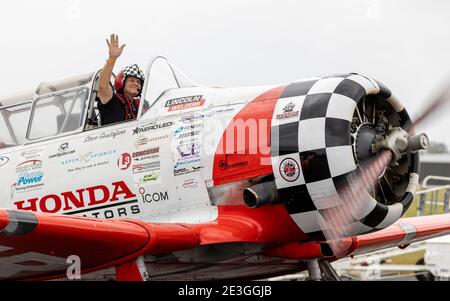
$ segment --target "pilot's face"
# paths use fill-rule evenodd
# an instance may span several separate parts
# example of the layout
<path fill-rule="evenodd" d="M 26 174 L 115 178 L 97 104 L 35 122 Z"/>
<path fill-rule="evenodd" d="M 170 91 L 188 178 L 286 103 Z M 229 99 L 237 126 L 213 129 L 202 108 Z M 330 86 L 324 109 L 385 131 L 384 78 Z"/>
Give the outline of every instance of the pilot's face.
<path fill-rule="evenodd" d="M 139 78 L 129 76 L 129 77 L 126 78 L 124 88 L 124 94 L 127 94 L 134 97 L 138 95 L 141 89 L 141 82 Z"/>

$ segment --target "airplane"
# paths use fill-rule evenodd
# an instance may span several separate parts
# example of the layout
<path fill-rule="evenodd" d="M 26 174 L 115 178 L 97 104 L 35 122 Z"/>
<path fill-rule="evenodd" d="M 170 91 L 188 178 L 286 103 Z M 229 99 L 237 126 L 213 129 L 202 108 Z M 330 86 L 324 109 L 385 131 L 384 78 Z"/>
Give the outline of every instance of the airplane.
<path fill-rule="evenodd" d="M 103 126 L 96 105 L 98 71 L 62 80 L 42 83 L 34 90 L 19 95 L 0 98 L 0 186 L 0 280 L 37 280 L 68 279 L 70 267 L 78 260 L 80 278 L 87 279 L 93 275 L 108 275 L 118 281 L 260 279 L 307 271 L 311 280 L 339 280 L 330 263 L 341 258 L 395 246 L 404 247 L 415 242 L 450 233 L 450 214 L 401 219 L 412 202 L 419 180 L 419 151 L 428 146 L 428 136 L 414 133 L 415 125 L 401 103 L 385 85 L 371 78 L 357 73 L 340 74 L 297 80 L 284 85 L 227 88 L 202 86 L 193 82 L 164 57 L 156 56 L 148 64 L 137 119 Z M 448 92 L 437 97 L 434 106 L 448 96 Z"/>

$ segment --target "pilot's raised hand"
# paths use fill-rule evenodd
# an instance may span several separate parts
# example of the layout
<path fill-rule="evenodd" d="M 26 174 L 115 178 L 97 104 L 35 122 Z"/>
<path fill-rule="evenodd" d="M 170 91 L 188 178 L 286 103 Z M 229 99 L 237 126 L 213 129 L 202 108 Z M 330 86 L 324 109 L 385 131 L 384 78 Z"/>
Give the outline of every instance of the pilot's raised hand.
<path fill-rule="evenodd" d="M 110 36 L 110 40 L 106 39 L 109 49 L 109 58 L 112 59 L 116 59 L 121 55 L 123 50 L 126 45 L 127 44 L 124 44 L 119 47 L 119 40 L 118 35 L 114 34 L 111 34 Z"/>
<path fill-rule="evenodd" d="M 106 39 L 109 49 L 109 57 L 101 71 L 98 82 L 98 97 L 103 105 L 107 103 L 112 99 L 113 92 L 110 86 L 110 81 L 115 64 L 117 58 L 121 55 L 123 50 L 126 45 L 124 44 L 119 47 L 119 40 L 118 35 L 114 34 L 110 34 L 110 40 Z"/>

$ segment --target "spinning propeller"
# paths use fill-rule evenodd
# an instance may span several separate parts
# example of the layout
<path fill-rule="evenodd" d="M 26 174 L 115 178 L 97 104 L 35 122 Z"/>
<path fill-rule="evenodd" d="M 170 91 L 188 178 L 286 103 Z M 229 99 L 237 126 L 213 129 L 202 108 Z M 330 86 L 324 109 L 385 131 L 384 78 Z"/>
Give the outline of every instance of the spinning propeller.
<path fill-rule="evenodd" d="M 347 255 L 347 246 L 343 244 L 341 239 L 350 235 L 355 229 L 351 227 L 355 212 L 363 208 L 369 194 L 381 204 L 391 205 L 398 202 L 398 191 L 405 190 L 404 184 L 408 182 L 403 179 L 407 174 L 408 157 L 413 153 L 428 147 L 429 141 L 425 134 L 415 134 L 415 128 L 421 124 L 445 105 L 450 99 L 450 85 L 444 88 L 431 100 L 426 108 L 412 123 L 401 126 L 393 126 L 388 120 L 393 118 L 386 115 L 387 110 L 383 103 L 373 100 L 363 99 L 357 106 L 354 115 L 354 121 L 352 125 L 352 136 L 355 158 L 358 164 L 358 169 L 355 176 L 349 181 L 340 187 L 339 194 L 346 204 L 326 209 L 321 212 L 324 220 L 320 222 L 325 237 L 337 258 Z"/>

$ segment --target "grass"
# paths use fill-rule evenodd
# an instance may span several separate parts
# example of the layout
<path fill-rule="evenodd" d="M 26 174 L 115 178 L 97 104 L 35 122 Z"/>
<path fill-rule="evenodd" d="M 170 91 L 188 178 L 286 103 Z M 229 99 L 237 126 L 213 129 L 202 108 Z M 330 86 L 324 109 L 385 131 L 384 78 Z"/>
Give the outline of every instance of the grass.
<path fill-rule="evenodd" d="M 423 250 L 421 251 L 419 251 L 402 255 L 397 256 L 389 258 L 391 259 L 392 264 L 416 264 L 417 261 L 423 257 L 424 257 L 425 251 Z"/>
<path fill-rule="evenodd" d="M 414 199 L 411 205 L 407 211 L 405 213 L 403 217 L 412 217 L 417 216 L 417 214 L 419 203 L 420 196 L 418 194 Z M 425 215 L 438 214 L 445 213 L 444 211 L 444 207 L 441 205 L 436 206 L 436 208 L 433 208 L 435 210 L 430 210 L 431 209 L 431 204 L 427 204 L 425 205 L 425 209 L 424 211 Z M 445 190 L 440 190 L 442 191 L 438 191 L 437 199 L 441 202 L 444 200 L 445 192 Z M 426 200 L 430 202 L 432 195 L 429 193 L 430 194 L 426 195 Z"/>

